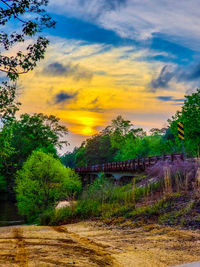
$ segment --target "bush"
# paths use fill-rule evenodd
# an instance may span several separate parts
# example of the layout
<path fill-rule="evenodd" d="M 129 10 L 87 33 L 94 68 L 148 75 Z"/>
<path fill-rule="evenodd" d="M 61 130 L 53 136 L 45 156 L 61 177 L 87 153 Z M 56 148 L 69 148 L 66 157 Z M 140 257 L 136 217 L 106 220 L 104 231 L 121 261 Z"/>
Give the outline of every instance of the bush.
<path fill-rule="evenodd" d="M 44 211 L 51 209 L 55 205 L 58 200 L 69 198 L 73 198 L 80 192 L 81 188 L 81 183 L 78 175 L 74 173 L 74 171 L 65 168 L 58 159 L 55 159 L 52 155 L 43 153 L 42 151 L 34 151 L 28 159 L 23 165 L 22 169 L 17 173 L 16 182 L 16 195 L 18 208 L 20 214 L 27 217 L 28 221 L 33 221 L 38 219 L 40 215 L 44 213 Z"/>
<path fill-rule="evenodd" d="M 39 224 L 42 225 L 59 225 L 65 223 L 68 219 L 73 217 L 73 211 L 69 208 L 71 207 L 62 207 L 64 208 L 56 209 L 52 209 L 44 211 L 44 213 L 40 216 L 39 220 Z"/>

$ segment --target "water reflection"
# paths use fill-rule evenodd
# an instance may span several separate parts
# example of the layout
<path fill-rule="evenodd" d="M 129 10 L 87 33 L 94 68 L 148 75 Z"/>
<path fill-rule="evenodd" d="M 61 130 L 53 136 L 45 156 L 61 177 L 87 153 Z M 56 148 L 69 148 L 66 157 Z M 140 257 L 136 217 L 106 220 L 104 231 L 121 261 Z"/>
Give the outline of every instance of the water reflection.
<path fill-rule="evenodd" d="M 0 198 L 0 226 L 5 226 L 22 224 L 23 223 L 23 219 L 18 213 L 16 205 L 10 200 L 8 195 L 6 194 L 1 193 Z"/>

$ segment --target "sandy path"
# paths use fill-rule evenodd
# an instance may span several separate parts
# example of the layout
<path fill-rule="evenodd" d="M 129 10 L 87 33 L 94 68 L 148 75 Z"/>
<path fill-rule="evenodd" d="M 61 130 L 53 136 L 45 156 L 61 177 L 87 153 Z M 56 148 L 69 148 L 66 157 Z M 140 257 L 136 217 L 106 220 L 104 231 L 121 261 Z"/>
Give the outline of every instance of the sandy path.
<path fill-rule="evenodd" d="M 73 224 L 64 226 L 52 227 L 23 226 L 19 227 L 4 227 L 0 228 L 0 266 L 20 266 L 24 267 L 57 266 L 78 266 L 82 267 L 105 266 L 147 267 L 166 266 L 171 266 L 200 260 L 200 231 L 188 231 L 178 230 L 168 227 L 150 226 L 126 230 L 119 229 L 108 227 L 101 227 L 91 222 L 85 222 L 83 223 Z"/>

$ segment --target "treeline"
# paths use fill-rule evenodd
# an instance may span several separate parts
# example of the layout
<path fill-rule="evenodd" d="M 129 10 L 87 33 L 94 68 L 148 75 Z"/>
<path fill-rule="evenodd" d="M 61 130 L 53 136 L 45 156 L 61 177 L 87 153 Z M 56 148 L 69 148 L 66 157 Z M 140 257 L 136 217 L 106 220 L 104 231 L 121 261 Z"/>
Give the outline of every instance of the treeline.
<path fill-rule="evenodd" d="M 80 147 L 76 147 L 72 153 L 66 153 L 62 158 L 62 163 L 71 168 L 105 163 L 109 162 L 120 161 L 136 158 L 180 152 L 184 152 L 189 156 L 198 156 L 200 147 L 200 91 L 198 88 L 197 91 L 190 96 L 186 96 L 182 109 L 175 114 L 172 118 L 168 120 L 168 127 L 160 129 L 154 128 L 150 130 L 148 134 L 141 128 L 135 128 L 133 124 L 128 120 L 126 120 L 119 116 L 110 123 L 112 124 L 108 126 L 99 133 L 83 142 Z M 184 126 L 185 140 L 182 142 L 178 136 L 177 123 L 182 122 Z"/>

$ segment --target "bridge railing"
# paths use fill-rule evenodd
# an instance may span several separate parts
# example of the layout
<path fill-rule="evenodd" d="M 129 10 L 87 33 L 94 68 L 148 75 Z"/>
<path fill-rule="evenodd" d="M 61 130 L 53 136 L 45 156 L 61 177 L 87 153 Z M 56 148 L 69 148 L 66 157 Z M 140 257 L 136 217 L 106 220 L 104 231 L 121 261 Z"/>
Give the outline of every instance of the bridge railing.
<path fill-rule="evenodd" d="M 184 160 L 184 156 L 185 155 L 176 153 L 177 154 L 171 154 L 159 156 L 154 156 L 150 157 L 133 159 L 124 161 L 114 162 L 89 166 L 82 167 L 78 168 L 75 169 L 75 172 L 83 173 L 92 172 L 104 172 L 123 171 L 131 171 L 144 170 L 156 164 L 157 162 L 162 160 L 165 161 L 173 162 L 175 160 Z"/>

